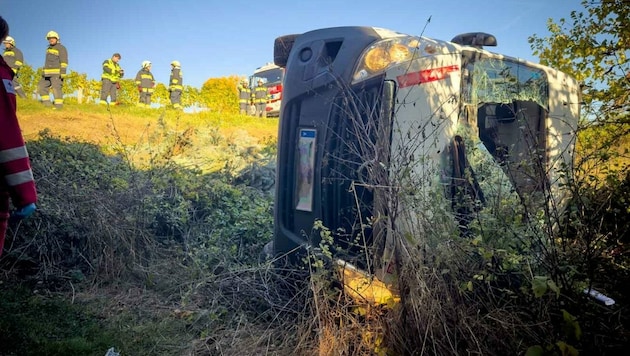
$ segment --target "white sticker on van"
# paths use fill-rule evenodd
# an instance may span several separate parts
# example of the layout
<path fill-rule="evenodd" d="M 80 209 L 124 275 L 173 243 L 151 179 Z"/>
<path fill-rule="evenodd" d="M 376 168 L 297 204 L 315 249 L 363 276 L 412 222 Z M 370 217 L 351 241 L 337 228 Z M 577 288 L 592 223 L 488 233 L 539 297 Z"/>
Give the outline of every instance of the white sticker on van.
<path fill-rule="evenodd" d="M 316 129 L 300 129 L 300 134 L 298 144 L 298 149 L 297 186 L 297 193 L 298 199 L 296 209 L 297 210 L 312 212 L 312 207 L 313 190 L 314 176 L 315 152 L 316 136 Z"/>

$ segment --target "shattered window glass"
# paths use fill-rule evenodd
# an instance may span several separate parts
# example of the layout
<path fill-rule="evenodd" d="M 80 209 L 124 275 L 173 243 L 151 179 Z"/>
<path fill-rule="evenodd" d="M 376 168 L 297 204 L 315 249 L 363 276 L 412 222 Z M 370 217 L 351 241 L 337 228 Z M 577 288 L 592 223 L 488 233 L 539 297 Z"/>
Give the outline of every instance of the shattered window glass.
<path fill-rule="evenodd" d="M 464 93 L 467 102 L 472 104 L 489 103 L 510 103 L 516 100 L 525 101 L 533 101 L 544 108 L 548 108 L 548 87 L 546 75 L 542 70 L 530 67 L 522 63 L 484 56 L 467 64 L 466 72 L 473 77 L 467 83 Z"/>

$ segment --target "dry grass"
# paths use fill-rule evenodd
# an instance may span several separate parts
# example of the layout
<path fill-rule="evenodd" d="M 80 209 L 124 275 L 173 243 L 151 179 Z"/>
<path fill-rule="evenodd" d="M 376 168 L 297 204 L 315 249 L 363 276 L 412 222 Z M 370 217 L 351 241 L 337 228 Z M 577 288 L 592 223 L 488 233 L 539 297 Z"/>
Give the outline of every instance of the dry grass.
<path fill-rule="evenodd" d="M 264 120 L 236 115 L 221 116 L 213 113 L 182 113 L 170 110 L 160 109 L 148 109 L 132 107 L 116 106 L 109 108 L 92 104 L 68 104 L 61 110 L 53 110 L 42 106 L 37 102 L 30 100 L 19 100 L 18 105 L 18 115 L 25 140 L 36 140 L 40 131 L 49 130 L 53 135 L 65 138 L 70 138 L 103 146 L 116 144 L 133 145 L 144 141 L 149 137 L 162 129 L 157 121 L 162 117 L 167 125 L 177 130 L 185 131 L 189 126 L 199 130 L 218 130 L 218 134 L 224 137 L 230 137 L 244 133 L 261 142 L 277 135 L 277 118 L 268 118 Z"/>

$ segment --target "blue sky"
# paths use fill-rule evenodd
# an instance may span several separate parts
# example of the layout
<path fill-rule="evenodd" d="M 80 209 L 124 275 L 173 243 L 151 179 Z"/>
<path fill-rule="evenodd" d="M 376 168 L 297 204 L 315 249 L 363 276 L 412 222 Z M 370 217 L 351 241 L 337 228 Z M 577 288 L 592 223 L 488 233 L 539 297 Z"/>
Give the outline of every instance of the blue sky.
<path fill-rule="evenodd" d="M 171 60 L 180 60 L 184 76 L 184 84 L 200 87 L 208 78 L 251 74 L 255 68 L 273 60 L 273 43 L 275 38 L 287 34 L 300 33 L 324 27 L 355 25 L 375 26 L 420 36 L 429 16 L 432 21 L 425 27 L 424 36 L 447 40 L 460 33 L 479 31 L 491 33 L 497 37 L 498 45 L 493 51 L 538 62 L 532 55 L 527 39 L 531 34 L 546 36 L 546 19 L 568 18 L 571 10 L 581 10 L 580 0 L 397 0 L 376 1 L 322 0 L 317 1 L 283 0 L 252 1 L 238 0 L 181 0 L 175 1 L 144 0 L 0 0 L 0 15 L 8 21 L 17 45 L 24 53 L 26 63 L 36 68 L 42 66 L 47 42 L 45 35 L 50 29 L 58 32 L 69 53 L 69 69 L 87 74 L 89 78 L 100 79 L 101 63 L 115 52 L 122 54 L 120 63 L 125 70 L 127 78 L 134 77 L 144 59 L 153 62 L 152 71 L 158 82 L 168 82 Z"/>

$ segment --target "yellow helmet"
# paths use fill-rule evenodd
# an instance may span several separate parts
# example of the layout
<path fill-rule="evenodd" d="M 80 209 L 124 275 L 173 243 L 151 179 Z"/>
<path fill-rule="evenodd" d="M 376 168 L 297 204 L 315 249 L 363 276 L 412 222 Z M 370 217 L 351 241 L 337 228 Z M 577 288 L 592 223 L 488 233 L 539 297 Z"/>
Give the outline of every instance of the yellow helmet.
<path fill-rule="evenodd" d="M 172 67 L 173 66 L 180 67 L 181 65 L 179 61 L 175 60 L 171 62 Z"/>
<path fill-rule="evenodd" d="M 46 36 L 46 39 L 53 38 L 59 39 L 59 36 L 57 32 L 53 31 L 49 31 Z"/>
<path fill-rule="evenodd" d="M 151 65 L 151 62 L 147 60 L 146 60 L 142 62 L 142 68 L 146 68 Z"/>
<path fill-rule="evenodd" d="M 14 46 L 15 46 L 15 41 L 11 36 L 7 36 L 3 41 L 3 43 L 8 43 Z"/>

